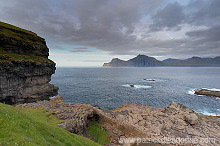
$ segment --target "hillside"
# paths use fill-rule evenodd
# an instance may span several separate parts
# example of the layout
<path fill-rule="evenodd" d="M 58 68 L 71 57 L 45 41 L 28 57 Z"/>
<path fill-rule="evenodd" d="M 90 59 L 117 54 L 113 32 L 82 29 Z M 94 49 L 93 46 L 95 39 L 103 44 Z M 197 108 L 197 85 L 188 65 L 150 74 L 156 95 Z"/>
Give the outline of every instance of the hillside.
<path fill-rule="evenodd" d="M 42 109 L 34 109 L 30 108 L 24 109 L 17 108 L 7 105 L 0 103 L 0 145 L 17 145 L 30 146 L 39 145 L 43 146 L 54 145 L 58 145 L 62 146 L 62 145 L 93 146 L 99 146 L 95 142 L 78 135 L 69 132 L 57 126 L 58 123 L 62 122 L 61 120 L 57 119 L 55 115 L 49 113 Z"/>

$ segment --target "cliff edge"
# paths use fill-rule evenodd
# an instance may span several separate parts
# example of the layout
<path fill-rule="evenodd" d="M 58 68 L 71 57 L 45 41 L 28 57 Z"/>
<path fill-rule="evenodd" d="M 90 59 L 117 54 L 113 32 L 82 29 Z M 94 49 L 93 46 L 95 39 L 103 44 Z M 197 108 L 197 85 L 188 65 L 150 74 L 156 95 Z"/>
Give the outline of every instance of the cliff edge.
<path fill-rule="evenodd" d="M 35 101 L 49 99 L 49 97 L 57 95 L 58 88 L 53 85 L 49 84 L 51 79 L 51 75 L 55 73 L 55 63 L 48 58 L 49 54 L 49 50 L 46 45 L 46 41 L 33 32 L 22 29 L 6 23 L 0 22 L 0 102 L 8 104 L 15 104 Z"/>

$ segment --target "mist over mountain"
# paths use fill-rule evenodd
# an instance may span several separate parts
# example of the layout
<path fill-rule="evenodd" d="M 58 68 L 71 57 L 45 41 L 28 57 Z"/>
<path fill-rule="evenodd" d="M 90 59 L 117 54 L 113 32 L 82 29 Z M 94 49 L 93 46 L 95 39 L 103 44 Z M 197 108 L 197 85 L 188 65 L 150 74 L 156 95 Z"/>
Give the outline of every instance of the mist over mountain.
<path fill-rule="evenodd" d="M 122 67 L 122 66 L 141 67 L 147 67 L 166 66 L 195 66 L 193 67 L 211 66 L 215 67 L 220 66 L 220 56 L 218 56 L 214 58 L 203 58 L 195 56 L 184 60 L 176 59 L 169 58 L 162 61 L 157 60 L 156 58 L 147 56 L 145 55 L 140 55 L 139 53 L 139 55 L 131 59 L 126 61 L 116 58 L 112 59 L 109 63 L 104 63 L 103 66 Z"/>

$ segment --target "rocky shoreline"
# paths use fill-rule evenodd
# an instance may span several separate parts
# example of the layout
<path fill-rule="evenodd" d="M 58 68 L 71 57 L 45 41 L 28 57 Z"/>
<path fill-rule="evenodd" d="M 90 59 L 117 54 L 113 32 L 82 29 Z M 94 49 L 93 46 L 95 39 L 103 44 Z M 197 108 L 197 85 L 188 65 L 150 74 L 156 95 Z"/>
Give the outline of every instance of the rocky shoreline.
<path fill-rule="evenodd" d="M 78 135 L 86 136 L 86 128 L 91 121 L 98 121 L 106 129 L 108 134 L 110 135 L 111 143 L 110 145 L 123 145 L 123 143 L 120 143 L 119 139 L 128 138 L 157 138 L 157 139 L 166 137 L 173 138 L 182 138 L 203 139 L 208 138 L 212 140 L 207 143 L 201 144 L 199 145 L 216 145 L 216 146 L 220 144 L 220 120 L 216 117 L 208 116 L 198 113 L 197 113 L 183 105 L 173 102 L 168 106 L 164 108 L 159 108 L 151 107 L 129 103 L 123 105 L 117 109 L 111 110 L 104 110 L 100 109 L 96 106 L 92 106 L 87 104 L 77 104 L 73 105 L 69 103 L 65 103 L 60 96 L 57 96 L 49 101 L 38 101 L 35 103 L 28 103 L 17 105 L 22 108 L 44 108 L 53 113 L 60 119 L 64 120 L 64 123 L 58 125 L 59 126 L 73 133 L 80 134 Z M 183 145 L 195 145 L 190 143 L 183 143 Z M 171 143 L 168 145 L 176 145 L 175 143 Z M 156 141 L 151 141 L 152 143 Z"/>

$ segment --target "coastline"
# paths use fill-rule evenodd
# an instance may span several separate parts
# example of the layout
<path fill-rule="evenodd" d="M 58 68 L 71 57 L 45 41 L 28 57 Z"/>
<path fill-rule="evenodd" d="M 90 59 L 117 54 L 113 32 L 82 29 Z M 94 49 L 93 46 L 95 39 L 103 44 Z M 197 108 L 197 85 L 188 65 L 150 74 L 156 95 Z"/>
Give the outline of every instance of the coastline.
<path fill-rule="evenodd" d="M 145 106 L 131 103 L 125 104 L 118 108 L 113 110 L 103 110 L 96 106 L 92 106 L 88 104 L 77 104 L 73 105 L 69 103 L 65 103 L 60 96 L 56 96 L 49 101 L 38 101 L 35 103 L 28 103 L 17 105 L 21 108 L 44 108 L 53 113 L 60 119 L 64 120 L 65 122 L 58 125 L 62 128 L 74 133 L 84 136 L 86 136 L 86 128 L 90 122 L 95 121 L 99 122 L 106 130 L 110 137 L 111 145 L 117 145 L 121 144 L 119 140 L 121 138 L 128 138 L 133 137 L 137 138 L 141 137 L 156 138 L 170 137 L 175 138 L 205 138 L 209 137 L 215 139 L 215 143 L 209 143 L 206 145 L 220 144 L 220 138 L 219 134 L 220 128 L 220 124 L 219 117 L 208 116 L 198 113 L 197 113 L 183 105 L 173 102 L 165 108 L 158 108 Z"/>

